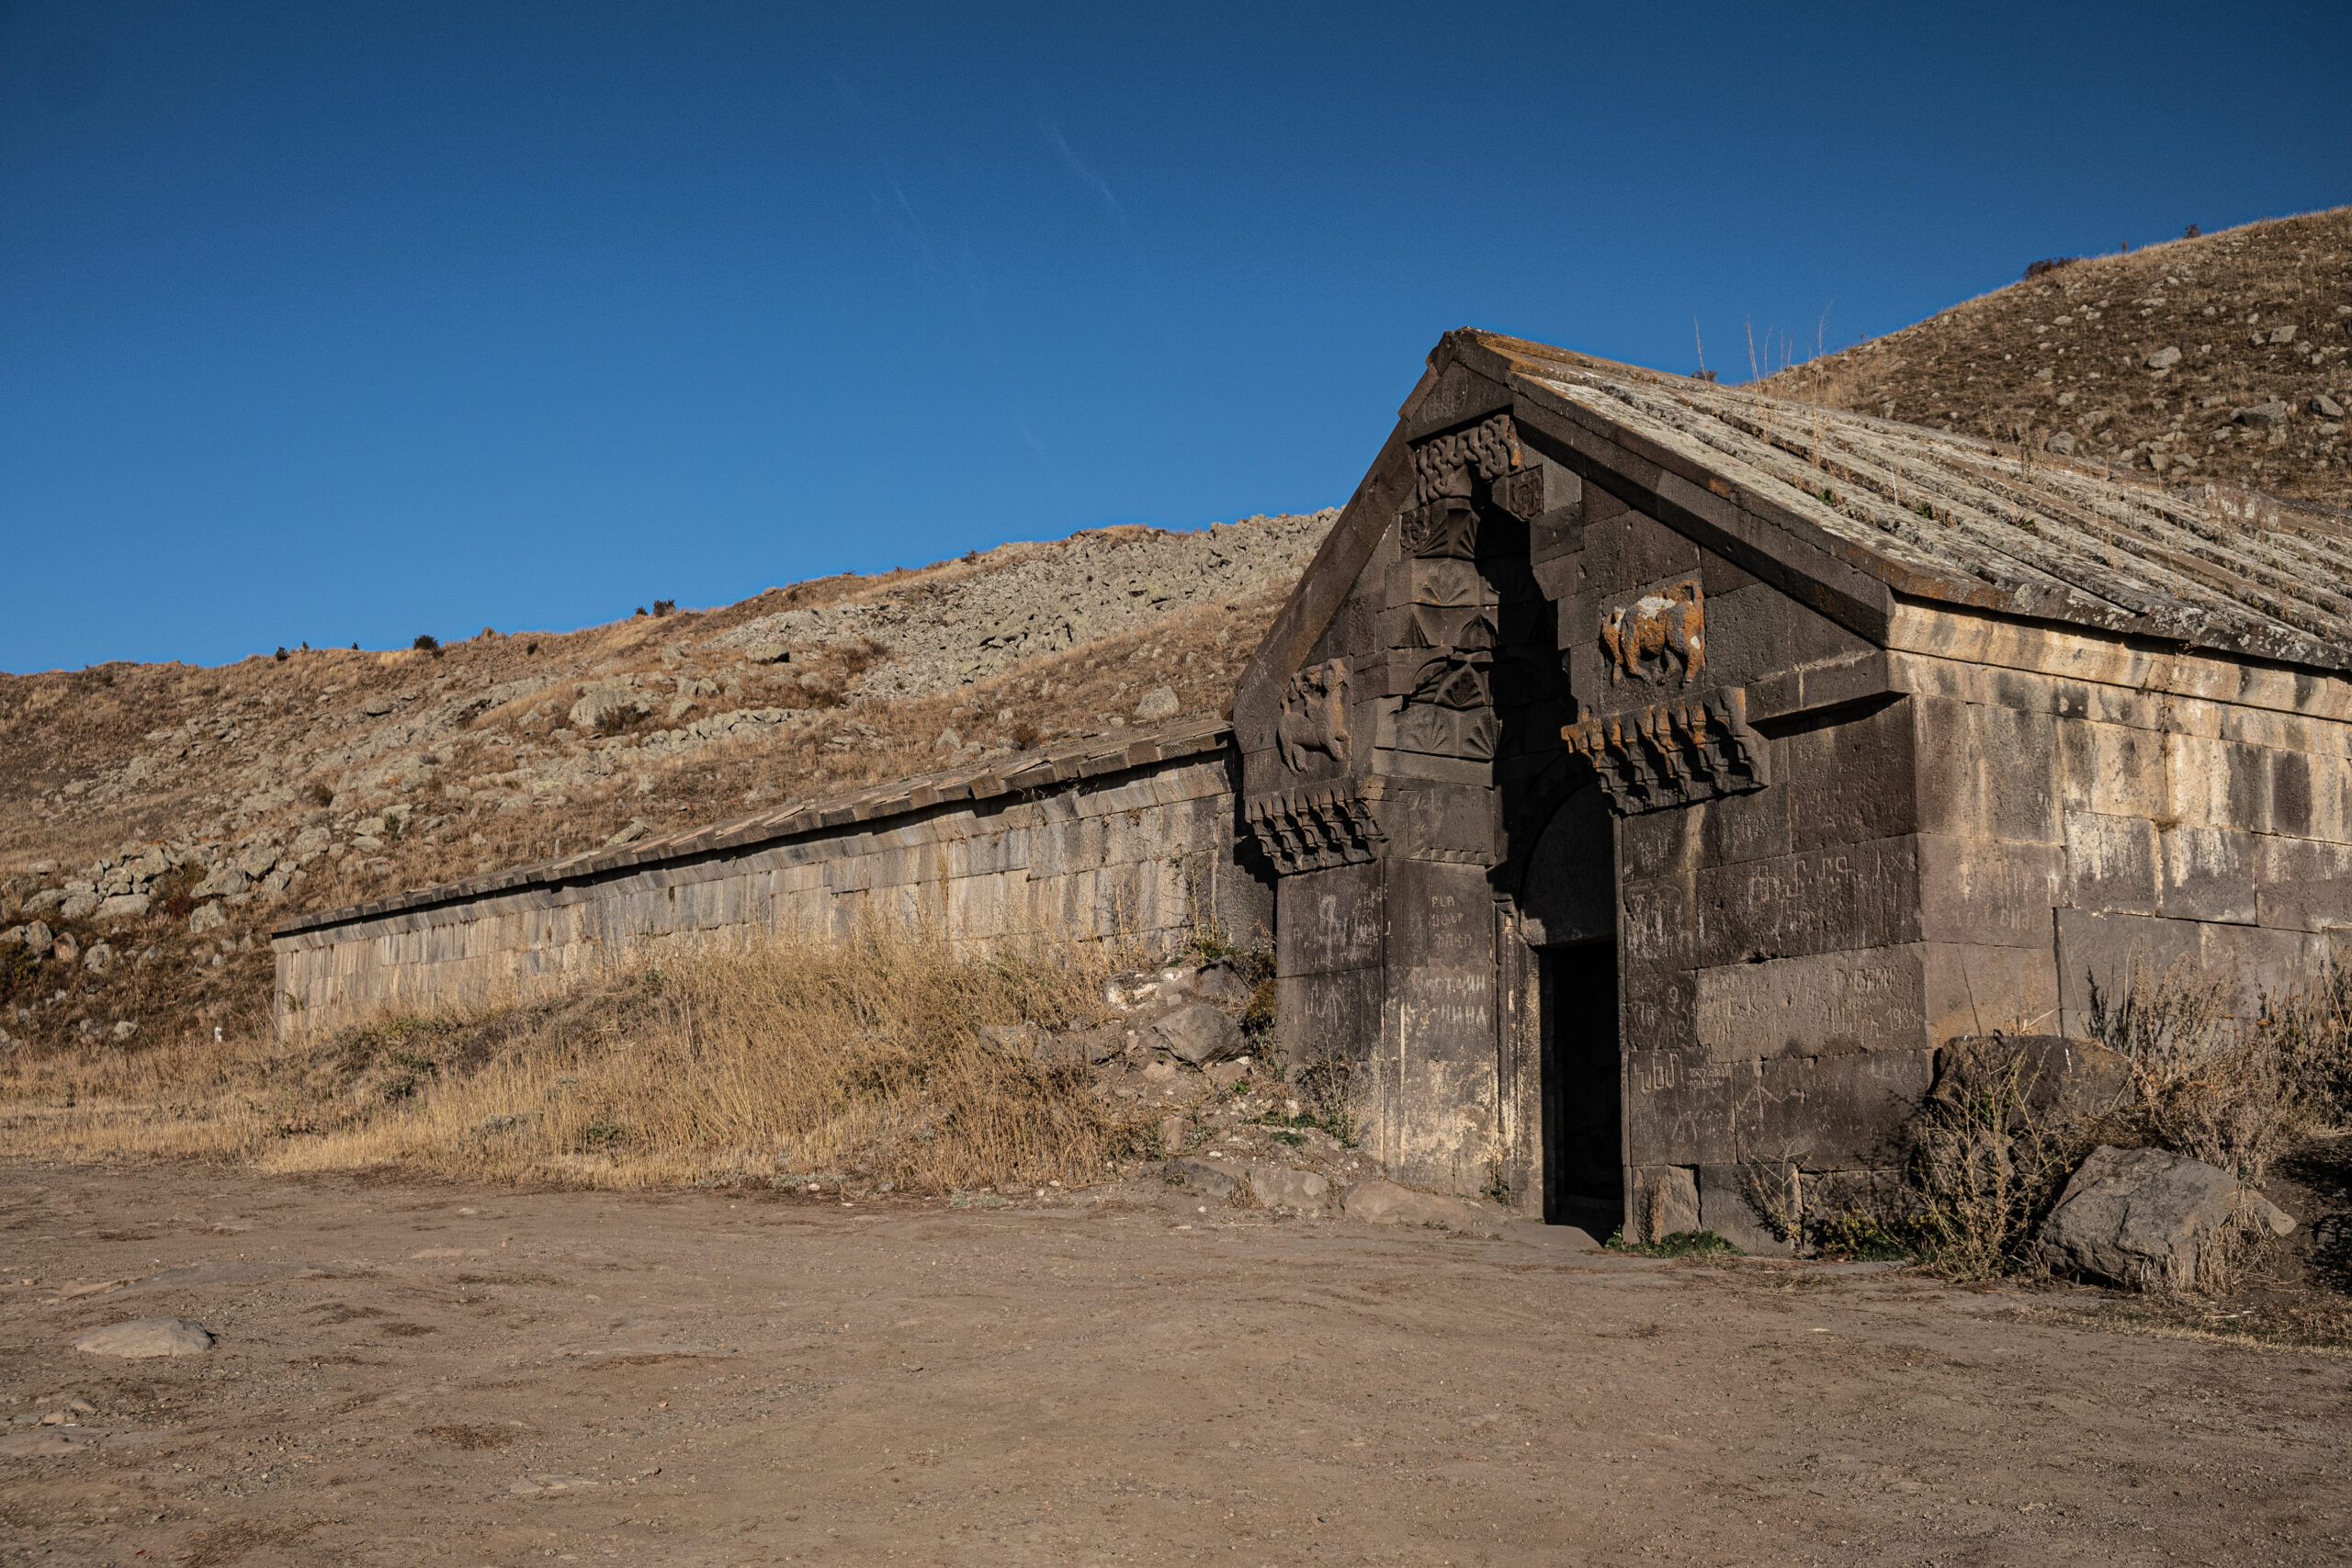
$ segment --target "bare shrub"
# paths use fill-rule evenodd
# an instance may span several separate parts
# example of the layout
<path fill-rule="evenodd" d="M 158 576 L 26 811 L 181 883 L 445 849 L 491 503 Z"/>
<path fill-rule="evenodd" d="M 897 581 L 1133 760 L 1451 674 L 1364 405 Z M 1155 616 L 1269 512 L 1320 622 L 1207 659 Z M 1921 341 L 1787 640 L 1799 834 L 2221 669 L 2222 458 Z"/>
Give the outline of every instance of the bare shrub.
<path fill-rule="evenodd" d="M 1908 1125 L 1907 1173 L 1911 1190 L 1892 1202 L 1885 1224 L 1915 1237 L 1938 1270 L 1956 1278 L 1979 1279 L 2012 1272 L 2027 1265 L 2027 1247 L 2090 1145 L 2077 1132 L 2041 1124 L 2030 1103 L 2037 1070 L 2022 1051 L 1979 1064 L 1957 1081 L 1942 1084 Z"/>
<path fill-rule="evenodd" d="M 2240 1019 L 2231 1013 L 2231 999 L 2240 988 L 2235 972 L 2206 972 L 2184 958 L 2159 973 L 2141 960 L 2128 964 L 2120 995 L 2110 997 L 2093 984 L 2088 1021 L 2095 1035 L 2132 1061 L 2136 1100 L 2126 1114 L 2148 1142 L 2230 1171 L 2247 1184 L 2259 1184 L 2272 1161 L 2308 1134 L 2324 1112 L 2324 1056 L 2332 1046 L 2341 1060 L 2341 987 L 2330 973 L 2308 995 L 2297 991 L 2265 1002 L 2254 1019 Z"/>

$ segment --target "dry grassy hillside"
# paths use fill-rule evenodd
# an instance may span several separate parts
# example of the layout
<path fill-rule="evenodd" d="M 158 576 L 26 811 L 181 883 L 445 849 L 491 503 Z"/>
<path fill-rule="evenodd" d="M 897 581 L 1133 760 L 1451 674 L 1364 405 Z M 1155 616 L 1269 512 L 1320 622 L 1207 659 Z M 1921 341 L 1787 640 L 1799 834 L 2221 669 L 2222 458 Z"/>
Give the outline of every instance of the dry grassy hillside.
<path fill-rule="evenodd" d="M 2109 255 L 2071 260 L 1904 330 L 1767 378 L 1766 389 L 1841 409 L 2007 441 L 2152 472 L 2170 481 L 2204 479 L 2340 507 L 2352 505 L 2343 422 L 2352 391 L 2352 208 L 2341 208 Z"/>
<path fill-rule="evenodd" d="M 973 763 L 1057 739 L 1223 708 L 1258 637 L 1336 514 L 1253 518 L 1190 534 L 1123 527 L 1002 547 L 918 570 L 802 582 L 713 611 L 650 615 L 571 633 L 484 633 L 430 650 L 295 650 L 219 668 L 127 664 L 0 679 L 0 1047 L 74 1039 L 148 1043 L 261 1027 L 270 994 L 266 930 L 294 910 L 341 904 L 673 826 L 724 819 L 768 804 Z"/>

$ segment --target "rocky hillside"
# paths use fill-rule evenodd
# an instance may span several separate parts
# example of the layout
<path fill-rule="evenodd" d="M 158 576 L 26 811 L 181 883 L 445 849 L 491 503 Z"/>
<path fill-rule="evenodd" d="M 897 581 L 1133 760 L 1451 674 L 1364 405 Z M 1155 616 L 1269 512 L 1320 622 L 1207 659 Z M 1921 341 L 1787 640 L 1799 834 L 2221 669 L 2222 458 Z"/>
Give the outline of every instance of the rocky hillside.
<path fill-rule="evenodd" d="M 1767 389 L 1837 408 L 2012 442 L 2179 480 L 2209 479 L 2339 507 L 2352 507 L 2344 423 L 2352 391 L 2352 208 L 2341 208 L 2108 255 L 2036 265 L 2035 275 L 1904 330 L 1767 378 Z"/>
<path fill-rule="evenodd" d="M 220 668 L 119 664 L 0 680 L 0 1042 L 150 1038 L 260 1025 L 270 998 L 266 930 L 296 908 L 328 907 L 780 802 L 974 762 L 1049 742 L 1223 708 L 1258 637 L 1336 515 L 1260 517 L 1186 534 L 1128 526 L 997 548 L 918 570 L 805 581 L 713 611 L 647 615 L 572 633 L 500 633 L 397 651 L 295 649 Z"/>

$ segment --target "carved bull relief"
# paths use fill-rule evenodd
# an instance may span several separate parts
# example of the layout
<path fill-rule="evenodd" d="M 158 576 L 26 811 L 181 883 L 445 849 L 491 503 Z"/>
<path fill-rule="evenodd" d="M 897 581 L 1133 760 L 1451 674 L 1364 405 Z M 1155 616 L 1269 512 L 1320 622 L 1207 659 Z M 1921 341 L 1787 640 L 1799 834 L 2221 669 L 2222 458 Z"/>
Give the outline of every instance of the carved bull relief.
<path fill-rule="evenodd" d="M 1348 662 L 1342 658 L 1302 669 L 1290 680 L 1276 724 L 1276 744 L 1284 765 L 1295 773 L 1306 771 L 1309 753 L 1319 751 L 1343 770 L 1349 765 L 1351 740 L 1347 708 Z"/>
<path fill-rule="evenodd" d="M 1611 681 L 1613 685 L 1630 674 L 1650 684 L 1662 684 L 1679 672 L 1680 685 L 1688 686 L 1703 671 L 1706 663 L 1703 594 L 1696 580 L 1673 584 L 1665 596 L 1645 595 L 1631 605 L 1613 608 L 1601 626 L 1600 640 L 1609 657 Z"/>

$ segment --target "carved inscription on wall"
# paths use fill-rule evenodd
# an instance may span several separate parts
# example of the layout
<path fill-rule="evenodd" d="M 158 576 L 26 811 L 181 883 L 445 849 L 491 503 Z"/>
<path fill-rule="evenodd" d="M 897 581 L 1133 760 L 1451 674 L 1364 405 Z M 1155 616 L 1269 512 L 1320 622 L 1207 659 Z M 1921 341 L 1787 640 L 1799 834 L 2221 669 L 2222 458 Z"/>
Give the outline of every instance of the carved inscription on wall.
<path fill-rule="evenodd" d="M 1276 720 L 1276 742 L 1284 765 L 1295 773 L 1305 771 L 1310 753 L 1320 752 L 1343 770 L 1348 766 L 1351 740 L 1347 708 L 1349 669 L 1344 658 L 1304 668 L 1293 676 L 1286 688 L 1282 710 Z"/>
<path fill-rule="evenodd" d="M 1725 687 L 1618 714 L 1585 718 L 1561 731 L 1571 750 L 1590 761 L 1613 808 L 1626 815 L 1765 787 L 1770 782 L 1770 747 L 1746 722 L 1744 688 Z"/>
<path fill-rule="evenodd" d="M 1669 682 L 1687 687 L 1703 671 L 1706 662 L 1703 593 L 1696 580 L 1676 583 L 1663 595 L 1645 595 L 1631 605 L 1613 608 L 1602 624 L 1600 639 L 1609 658 L 1611 684 L 1630 675 L 1654 685 Z"/>

